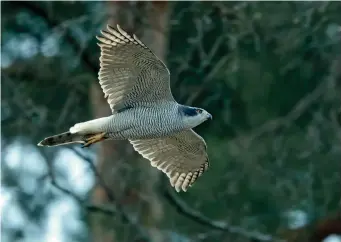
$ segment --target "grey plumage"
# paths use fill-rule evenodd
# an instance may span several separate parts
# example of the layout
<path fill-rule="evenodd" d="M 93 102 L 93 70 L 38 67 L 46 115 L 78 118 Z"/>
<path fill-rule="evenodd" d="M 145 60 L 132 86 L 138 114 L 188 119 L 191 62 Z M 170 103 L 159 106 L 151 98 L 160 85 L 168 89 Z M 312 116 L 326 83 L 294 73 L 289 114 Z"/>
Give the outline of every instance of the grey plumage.
<path fill-rule="evenodd" d="M 141 106 L 147 103 L 156 103 L 160 101 L 175 101 L 170 90 L 170 76 L 169 71 L 163 62 L 154 55 L 152 51 L 143 44 L 134 34 L 133 38 L 129 35 L 117 25 L 119 32 L 107 25 L 108 31 L 101 31 L 103 37 L 96 38 L 103 43 L 98 44 L 101 48 L 99 80 L 101 86 L 106 97 L 108 97 L 108 102 L 113 112 L 116 112 L 122 109 Z"/>
<path fill-rule="evenodd" d="M 206 145 L 204 140 L 192 130 L 188 129 L 162 138 L 158 138 L 143 140 L 130 140 L 135 150 L 145 158 L 151 161 L 151 165 L 166 173 L 170 179 L 171 185 L 175 187 L 176 191 L 184 190 L 185 191 L 191 186 L 202 173 L 208 169 L 209 165 L 208 157 L 206 153 Z"/>
<path fill-rule="evenodd" d="M 197 134 L 192 129 L 212 116 L 203 109 L 180 105 L 174 100 L 170 87 L 170 74 L 165 64 L 146 46 L 134 35 L 130 36 L 117 25 L 117 30 L 107 25 L 107 31 L 101 31 L 103 37 L 97 37 L 101 49 L 99 82 L 112 111 L 111 116 L 76 124 L 70 128 L 70 132 L 66 132 L 62 136 L 70 136 L 70 138 L 58 138 L 58 135 L 47 138 L 38 144 L 51 146 L 75 142 L 80 142 L 88 146 L 96 142 L 106 139 L 128 139 L 136 151 L 151 162 L 151 165 L 163 171 L 169 177 L 171 184 L 178 191 L 185 191 L 208 169 L 209 165 L 205 141 Z"/>
<path fill-rule="evenodd" d="M 68 131 L 57 135 L 51 136 L 45 139 L 38 144 L 40 146 L 55 146 L 73 143 L 78 143 L 76 142 L 82 143 L 82 140 L 86 138 L 86 135 L 80 135 L 76 133 L 74 134 Z"/>

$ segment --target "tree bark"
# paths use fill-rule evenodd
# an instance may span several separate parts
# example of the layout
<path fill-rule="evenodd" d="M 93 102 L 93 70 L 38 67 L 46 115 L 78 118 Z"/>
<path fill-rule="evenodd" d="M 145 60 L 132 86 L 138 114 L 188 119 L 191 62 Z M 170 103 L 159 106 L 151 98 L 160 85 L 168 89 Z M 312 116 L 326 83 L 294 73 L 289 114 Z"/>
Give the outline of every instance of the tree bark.
<path fill-rule="evenodd" d="M 161 234 L 157 226 L 162 219 L 163 215 L 162 210 L 162 204 L 158 196 L 155 191 L 161 173 L 156 169 L 151 167 L 149 161 L 145 160 L 136 153 L 127 141 L 104 141 L 98 145 L 97 156 L 97 168 L 107 186 L 111 189 L 115 196 L 116 201 L 133 213 L 137 215 L 140 224 L 147 228 L 151 241 L 163 241 Z M 111 1 L 106 3 L 109 17 L 108 24 L 114 27 L 118 24 L 126 31 L 131 34 L 135 33 L 146 45 L 151 47 L 155 54 L 163 61 L 165 60 L 166 46 L 167 44 L 166 31 L 168 24 L 168 6 L 166 2 L 140 3 Z M 119 239 L 121 231 L 112 231 L 119 226 L 116 218 L 109 219 L 99 214 L 90 216 L 90 223 L 92 227 L 92 233 L 93 241 L 123 241 Z M 102 117 L 111 115 L 111 111 L 98 82 L 97 81 L 92 83 L 90 90 L 91 102 L 94 118 Z M 97 184 L 93 190 L 92 199 L 94 203 L 101 204 L 110 202 L 106 192 L 101 185 Z M 141 17 L 146 16 L 143 20 L 141 24 Z M 125 241 L 131 241 L 131 239 L 126 238 Z M 103 24 L 104 29 L 107 23 Z M 106 228 L 105 223 L 110 228 Z"/>

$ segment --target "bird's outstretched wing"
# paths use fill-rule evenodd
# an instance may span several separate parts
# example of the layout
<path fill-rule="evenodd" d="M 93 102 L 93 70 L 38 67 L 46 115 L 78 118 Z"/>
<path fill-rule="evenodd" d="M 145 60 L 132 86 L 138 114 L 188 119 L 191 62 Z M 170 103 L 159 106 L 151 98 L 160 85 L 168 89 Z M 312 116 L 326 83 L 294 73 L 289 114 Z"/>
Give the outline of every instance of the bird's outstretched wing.
<path fill-rule="evenodd" d="M 206 144 L 203 138 L 190 129 L 175 134 L 167 137 L 161 138 L 142 140 L 129 140 L 132 144 L 135 150 L 145 158 L 151 161 L 151 165 L 166 173 L 170 180 L 171 185 L 175 188 L 178 193 L 181 189 L 185 192 L 209 167 L 209 163 L 208 156 L 206 152 Z"/>
<path fill-rule="evenodd" d="M 98 43 L 101 49 L 99 78 L 99 82 L 110 106 L 113 113 L 118 112 L 129 107 L 133 107 L 150 103 L 158 102 L 164 100 L 174 100 L 170 88 L 170 76 L 169 71 L 164 63 L 146 46 L 134 35 L 132 37 L 117 25 L 117 30 L 107 25 L 107 31 L 103 30 L 101 37 L 96 36 L 100 43 Z"/>

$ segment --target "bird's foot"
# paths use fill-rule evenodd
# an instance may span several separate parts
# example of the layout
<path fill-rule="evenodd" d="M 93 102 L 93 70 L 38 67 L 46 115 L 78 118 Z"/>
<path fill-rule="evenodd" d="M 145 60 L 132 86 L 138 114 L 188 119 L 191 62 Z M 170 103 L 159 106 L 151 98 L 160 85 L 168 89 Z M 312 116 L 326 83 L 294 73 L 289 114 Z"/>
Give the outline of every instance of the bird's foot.
<path fill-rule="evenodd" d="M 86 139 L 85 140 L 86 143 L 82 145 L 82 147 L 80 148 L 88 147 L 93 144 L 101 141 L 106 139 L 105 136 L 106 133 L 104 132 L 102 133 L 100 133 L 93 135 Z"/>

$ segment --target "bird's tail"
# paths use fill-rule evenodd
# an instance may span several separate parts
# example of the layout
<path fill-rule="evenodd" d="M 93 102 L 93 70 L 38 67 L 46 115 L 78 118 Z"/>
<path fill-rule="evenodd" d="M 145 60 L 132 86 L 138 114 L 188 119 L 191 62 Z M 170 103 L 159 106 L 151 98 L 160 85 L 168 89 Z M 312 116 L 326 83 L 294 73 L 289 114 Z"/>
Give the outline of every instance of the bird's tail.
<path fill-rule="evenodd" d="M 56 146 L 74 143 L 85 143 L 85 141 L 87 137 L 87 135 L 78 134 L 76 133 L 72 133 L 68 131 L 60 134 L 48 137 L 38 143 L 38 146 Z"/>
<path fill-rule="evenodd" d="M 56 135 L 48 137 L 41 141 L 37 146 L 55 146 L 68 144 L 75 143 L 80 143 L 84 144 L 83 147 L 87 147 L 94 143 L 101 141 L 108 138 L 105 133 L 101 127 L 110 121 L 112 117 L 108 116 L 110 117 L 105 117 L 80 123 L 78 123 L 71 127 L 69 131 Z"/>

